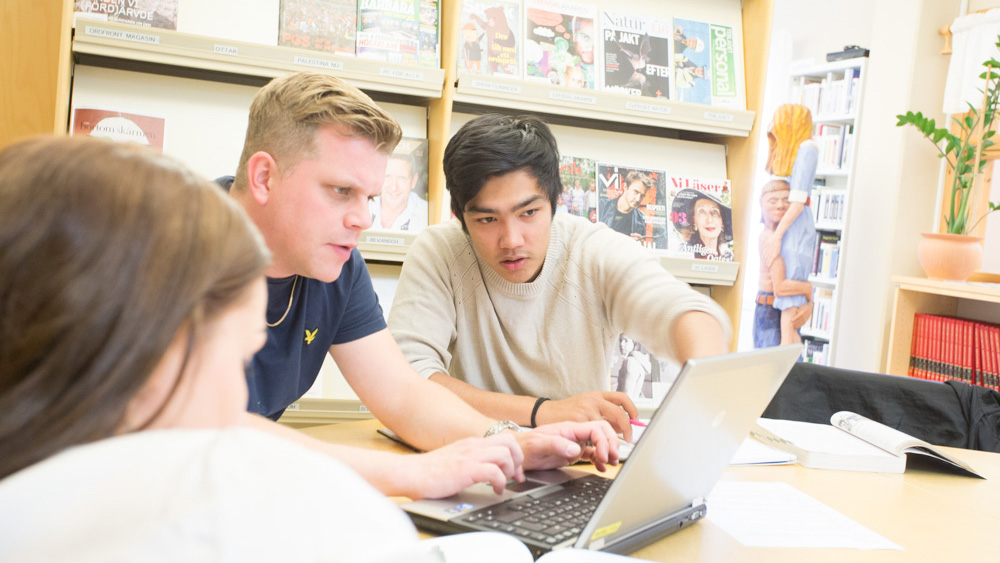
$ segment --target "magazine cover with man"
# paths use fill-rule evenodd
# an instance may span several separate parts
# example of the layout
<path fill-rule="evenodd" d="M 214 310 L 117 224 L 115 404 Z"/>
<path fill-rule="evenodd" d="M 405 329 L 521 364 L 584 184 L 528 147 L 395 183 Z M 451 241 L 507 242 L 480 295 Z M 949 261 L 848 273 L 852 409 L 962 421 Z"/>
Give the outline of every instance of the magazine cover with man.
<path fill-rule="evenodd" d="M 279 10 L 279 25 L 278 44 L 293 47 L 318 51 L 343 53 L 353 55 L 355 51 L 357 8 L 357 0 L 281 0 Z"/>
<path fill-rule="evenodd" d="M 674 18 L 673 45 L 674 89 L 674 100 L 708 105 L 712 104 L 712 97 L 710 61 L 711 50 L 710 27 L 708 23 L 678 18 Z"/>
<path fill-rule="evenodd" d="M 596 222 L 597 218 L 596 161 L 592 159 L 562 155 L 560 158 L 559 173 L 563 188 L 557 200 L 555 213 L 567 213 L 587 218 L 592 222 Z"/>
<path fill-rule="evenodd" d="M 147 27 L 176 30 L 178 14 L 178 0 L 74 0 L 74 17 L 85 19 L 119 22 Z"/>
<path fill-rule="evenodd" d="M 600 26 L 603 38 L 604 78 L 603 90 L 633 95 L 660 98 L 669 98 L 672 69 L 669 51 L 672 33 L 669 20 L 605 11 L 601 11 Z"/>
<path fill-rule="evenodd" d="M 555 85 L 589 89 L 596 89 L 598 71 L 594 68 L 597 61 L 596 10 L 595 6 L 564 0 L 527 0 L 525 6 L 524 76 L 527 80 L 542 81 Z"/>
<path fill-rule="evenodd" d="M 670 192 L 670 208 L 669 219 L 671 224 L 668 248 L 669 254 L 673 256 L 722 261 L 734 261 L 734 255 L 730 181 L 726 179 L 699 178 L 684 176 L 671 176 L 668 180 Z"/>
<path fill-rule="evenodd" d="M 667 199 L 666 176 L 663 171 L 614 164 L 598 163 L 597 168 L 598 214 L 597 219 L 614 230 L 631 237 L 645 247 L 660 250 L 667 250 L 666 205 Z"/>
<path fill-rule="evenodd" d="M 428 225 L 429 217 L 428 190 L 428 139 L 403 137 L 388 159 L 383 184 L 382 191 L 369 202 L 372 219 L 371 230 L 419 232 Z"/>
<path fill-rule="evenodd" d="M 459 46 L 459 72 L 520 78 L 519 46 L 522 40 L 521 31 L 521 3 L 515 0 L 463 0 L 462 5 Z"/>

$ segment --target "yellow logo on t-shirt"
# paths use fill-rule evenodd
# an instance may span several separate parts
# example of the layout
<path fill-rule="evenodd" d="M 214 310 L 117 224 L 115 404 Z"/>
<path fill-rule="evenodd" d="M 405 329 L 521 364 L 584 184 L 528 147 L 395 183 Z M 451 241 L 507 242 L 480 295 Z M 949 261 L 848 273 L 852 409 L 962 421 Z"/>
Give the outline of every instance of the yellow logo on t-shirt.
<path fill-rule="evenodd" d="M 305 341 L 306 345 L 310 345 L 316 337 L 318 331 L 318 327 L 311 332 L 307 329 L 305 329 Z"/>

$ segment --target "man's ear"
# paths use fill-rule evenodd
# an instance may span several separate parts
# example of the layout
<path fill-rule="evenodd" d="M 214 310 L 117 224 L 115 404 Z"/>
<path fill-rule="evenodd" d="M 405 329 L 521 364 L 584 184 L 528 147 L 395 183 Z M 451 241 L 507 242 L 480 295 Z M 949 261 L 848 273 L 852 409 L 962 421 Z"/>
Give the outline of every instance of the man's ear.
<path fill-rule="evenodd" d="M 270 195 L 270 191 L 274 180 L 280 176 L 275 159 L 268 153 L 264 151 L 258 151 L 251 156 L 247 162 L 247 172 L 248 184 L 247 189 L 255 201 L 261 205 L 266 205 Z"/>

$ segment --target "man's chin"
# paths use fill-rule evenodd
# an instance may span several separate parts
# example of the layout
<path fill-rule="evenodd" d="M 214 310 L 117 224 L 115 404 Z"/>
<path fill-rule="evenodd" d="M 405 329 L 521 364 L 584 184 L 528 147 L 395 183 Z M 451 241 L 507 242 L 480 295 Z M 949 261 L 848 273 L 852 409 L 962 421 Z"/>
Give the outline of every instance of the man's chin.
<path fill-rule="evenodd" d="M 330 267 L 328 267 L 312 272 L 306 277 L 320 281 L 324 283 L 331 283 L 339 279 L 343 269 L 343 265 L 335 269 Z"/>

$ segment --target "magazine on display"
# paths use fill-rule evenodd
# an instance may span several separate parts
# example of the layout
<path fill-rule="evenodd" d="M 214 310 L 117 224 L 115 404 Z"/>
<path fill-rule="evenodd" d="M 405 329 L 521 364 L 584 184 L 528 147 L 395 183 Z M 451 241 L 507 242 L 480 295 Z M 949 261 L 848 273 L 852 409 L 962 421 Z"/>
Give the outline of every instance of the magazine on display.
<path fill-rule="evenodd" d="M 734 36 L 732 27 L 715 24 L 709 24 L 711 66 L 711 105 L 722 107 L 736 107 L 738 101 L 736 75 L 736 60 Z"/>
<path fill-rule="evenodd" d="M 75 17 L 86 19 L 92 19 L 174 30 L 177 29 L 178 0 L 74 0 Z"/>
<path fill-rule="evenodd" d="M 355 51 L 357 12 L 357 0 L 281 0 L 279 11 L 279 24 L 278 45 L 328 52 L 344 53 L 353 55 Z"/>
<path fill-rule="evenodd" d="M 672 69 L 669 55 L 671 32 L 669 20 L 602 11 L 600 15 L 600 27 L 603 38 L 604 70 L 603 90 L 633 95 L 660 98 L 669 98 Z"/>
<path fill-rule="evenodd" d="M 712 103 L 710 60 L 711 48 L 710 27 L 709 23 L 678 18 L 673 18 L 673 43 L 674 95 L 670 98 L 680 101 L 708 105 Z"/>
<path fill-rule="evenodd" d="M 631 237 L 645 247 L 660 250 L 667 250 L 667 205 L 666 174 L 662 171 L 611 164 L 598 163 L 597 172 L 598 209 L 597 220 L 607 225 L 616 231 Z"/>
<path fill-rule="evenodd" d="M 598 60 L 595 22 L 596 8 L 590 5 L 564 0 L 527 0 L 525 6 L 524 76 L 526 80 L 543 81 L 551 84 L 577 88 L 596 89 L 598 74 L 594 66 Z"/>
<path fill-rule="evenodd" d="M 596 161 L 592 159 L 562 155 L 560 158 L 559 173 L 563 189 L 557 200 L 555 213 L 567 213 L 587 218 L 592 222 L 596 222 L 597 216 Z"/>
<path fill-rule="evenodd" d="M 356 56 L 415 66 L 419 65 L 420 26 L 418 13 L 421 3 L 417 0 L 358 0 Z"/>
<path fill-rule="evenodd" d="M 74 108 L 70 135 L 86 135 L 103 138 L 119 142 L 131 142 L 154 147 L 162 151 L 164 144 L 165 118 L 112 110 L 88 108 Z"/>
<path fill-rule="evenodd" d="M 668 179 L 670 206 L 669 219 L 671 224 L 668 247 L 671 256 L 723 261 L 734 261 L 730 180 L 726 179 L 713 179 L 682 176 L 672 176 Z"/>
<path fill-rule="evenodd" d="M 420 0 L 418 15 L 418 24 L 419 35 L 418 46 L 418 60 L 421 67 L 440 68 L 440 56 L 439 7 L 438 0 Z"/>
<path fill-rule="evenodd" d="M 429 216 L 428 193 L 428 143 L 426 139 L 404 137 L 388 159 L 382 191 L 370 201 L 369 206 L 372 216 L 371 230 L 418 232 L 428 225 Z"/>
<path fill-rule="evenodd" d="M 519 47 L 522 40 L 521 29 L 521 3 L 515 0 L 463 0 L 460 27 L 459 70 L 476 74 L 517 78 L 521 77 Z"/>

